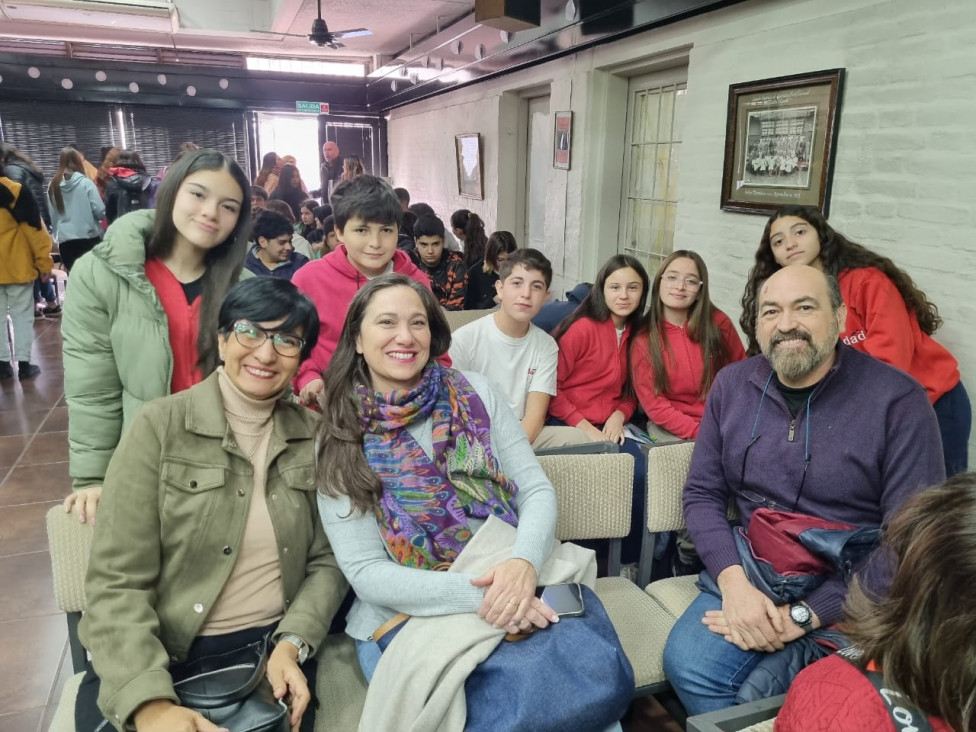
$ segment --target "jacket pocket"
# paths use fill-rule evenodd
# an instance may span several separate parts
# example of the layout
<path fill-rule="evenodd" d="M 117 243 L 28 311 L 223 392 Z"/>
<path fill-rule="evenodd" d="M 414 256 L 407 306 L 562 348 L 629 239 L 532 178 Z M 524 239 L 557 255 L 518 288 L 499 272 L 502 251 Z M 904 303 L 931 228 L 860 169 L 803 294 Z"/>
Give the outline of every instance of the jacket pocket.
<path fill-rule="evenodd" d="M 176 523 L 189 522 L 189 526 L 204 527 L 213 512 L 220 492 L 218 489 L 226 484 L 226 472 L 224 468 L 213 466 L 201 466 L 169 461 L 164 461 L 161 466 L 160 478 L 162 485 L 162 494 L 161 517 L 164 523 L 172 522 Z"/>
<path fill-rule="evenodd" d="M 206 467 L 170 462 L 164 462 L 162 466 L 161 477 L 164 483 L 171 487 L 190 494 L 201 494 L 224 485 L 227 473 L 223 467 Z"/>
<path fill-rule="evenodd" d="M 282 480 L 287 487 L 294 490 L 305 491 L 314 491 L 316 488 L 314 473 L 314 464 L 310 462 L 309 463 L 290 465 L 279 465 L 279 471 Z"/>

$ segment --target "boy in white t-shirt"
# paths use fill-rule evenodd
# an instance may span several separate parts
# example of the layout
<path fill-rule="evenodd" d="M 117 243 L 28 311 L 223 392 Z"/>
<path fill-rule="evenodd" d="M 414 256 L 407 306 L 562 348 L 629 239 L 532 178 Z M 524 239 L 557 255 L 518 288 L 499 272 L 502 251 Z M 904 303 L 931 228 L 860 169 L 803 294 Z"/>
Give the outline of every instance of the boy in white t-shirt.
<path fill-rule="evenodd" d="M 531 322 L 547 299 L 552 276 L 551 262 L 536 249 L 518 249 L 501 265 L 496 289 L 500 303 L 500 309 L 457 330 L 452 336 L 450 355 L 454 368 L 482 373 L 506 400 L 521 423 L 534 449 L 586 443 L 590 440 L 582 431 L 572 427 L 544 426 L 551 397 L 555 395 L 558 347 L 554 339 Z"/>

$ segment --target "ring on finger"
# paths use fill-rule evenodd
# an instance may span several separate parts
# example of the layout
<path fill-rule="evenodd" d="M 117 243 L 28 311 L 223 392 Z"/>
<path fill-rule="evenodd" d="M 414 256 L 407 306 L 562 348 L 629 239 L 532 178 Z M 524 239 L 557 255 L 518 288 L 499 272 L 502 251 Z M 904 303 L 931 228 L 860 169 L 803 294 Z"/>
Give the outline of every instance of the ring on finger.
<path fill-rule="evenodd" d="M 508 604 L 513 605 L 517 605 L 519 604 L 518 600 L 514 597 L 511 597 L 508 601 L 507 605 Z"/>

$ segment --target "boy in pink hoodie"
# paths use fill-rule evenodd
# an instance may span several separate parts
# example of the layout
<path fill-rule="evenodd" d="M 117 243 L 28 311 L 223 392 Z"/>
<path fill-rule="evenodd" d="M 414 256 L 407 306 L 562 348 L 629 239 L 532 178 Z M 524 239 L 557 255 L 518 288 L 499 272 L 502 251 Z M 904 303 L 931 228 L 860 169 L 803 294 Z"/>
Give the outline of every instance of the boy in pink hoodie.
<path fill-rule="evenodd" d="M 398 232 L 402 219 L 402 211 L 398 198 L 389 184 L 376 176 L 362 175 L 335 191 L 331 199 L 336 234 L 340 243 L 336 249 L 317 260 L 310 262 L 295 273 L 291 281 L 314 301 L 322 324 L 318 341 L 310 356 L 299 368 L 293 384 L 301 402 L 306 405 L 316 405 L 324 387 L 323 377 L 336 347 L 351 300 L 368 280 L 392 272 L 403 274 L 430 287 L 428 278 L 413 263 L 406 253 L 397 249 Z"/>

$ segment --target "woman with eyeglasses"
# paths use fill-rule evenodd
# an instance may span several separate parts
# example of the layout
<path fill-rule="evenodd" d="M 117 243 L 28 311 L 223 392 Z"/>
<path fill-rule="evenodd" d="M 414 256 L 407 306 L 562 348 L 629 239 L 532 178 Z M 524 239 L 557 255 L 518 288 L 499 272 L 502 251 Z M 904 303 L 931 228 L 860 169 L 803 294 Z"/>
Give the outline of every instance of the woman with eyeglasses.
<path fill-rule="evenodd" d="M 968 469 L 968 444 L 972 423 L 971 405 L 955 357 L 931 337 L 942 324 L 937 308 L 915 284 L 910 276 L 889 259 L 853 242 L 831 227 L 821 212 L 815 207 L 792 205 L 781 208 L 767 220 L 742 299 L 743 312 L 740 324 L 749 341 L 749 353 L 757 353 L 759 349 L 755 334 L 758 292 L 762 282 L 781 267 L 800 264 L 812 266 L 837 277 L 847 312 L 846 327 L 840 335 L 844 343 L 896 367 L 909 374 L 925 388 L 937 416 L 942 440 L 946 475 L 950 477 Z"/>
<path fill-rule="evenodd" d="M 291 729 L 313 730 L 314 654 L 321 645 L 347 588 L 317 515 L 313 446 L 319 416 L 287 399 L 292 378 L 317 341 L 320 323 L 313 303 L 288 281 L 259 276 L 234 285 L 221 306 L 213 338 L 221 364 L 205 380 L 180 393 L 152 401 L 141 409 L 116 449 L 106 473 L 86 583 L 88 607 L 80 627 L 81 638 L 92 657 L 76 703 L 76 730 L 92 732 L 111 720 L 116 727 L 140 732 L 215 731 L 221 728 L 180 704 L 172 682 L 183 666 L 200 658 L 228 653 L 270 636 L 273 645 L 266 672 L 276 697 L 289 703 Z"/>
<path fill-rule="evenodd" d="M 710 301 L 707 269 L 701 257 L 693 251 L 679 250 L 667 257 L 660 266 L 652 283 L 650 307 L 645 317 L 642 330 L 635 338 L 630 364 L 634 387 L 640 404 L 648 418 L 647 432 L 659 443 L 677 439 L 692 440 L 697 437 L 707 395 L 716 374 L 725 365 L 745 358 L 745 352 L 731 319 Z"/>
<path fill-rule="evenodd" d="M 64 381 L 69 417 L 70 472 L 75 490 L 63 504 L 83 521 L 94 521 L 105 472 L 120 438 L 144 402 L 189 388 L 213 372 L 217 365 L 216 327 L 218 310 L 229 288 L 239 279 L 247 253 L 250 222 L 250 186 L 238 163 L 214 150 L 202 149 L 184 153 L 171 165 L 159 189 L 155 210 L 137 210 L 118 219 L 107 231 L 103 241 L 73 264 L 70 292 L 64 303 L 63 338 Z"/>

